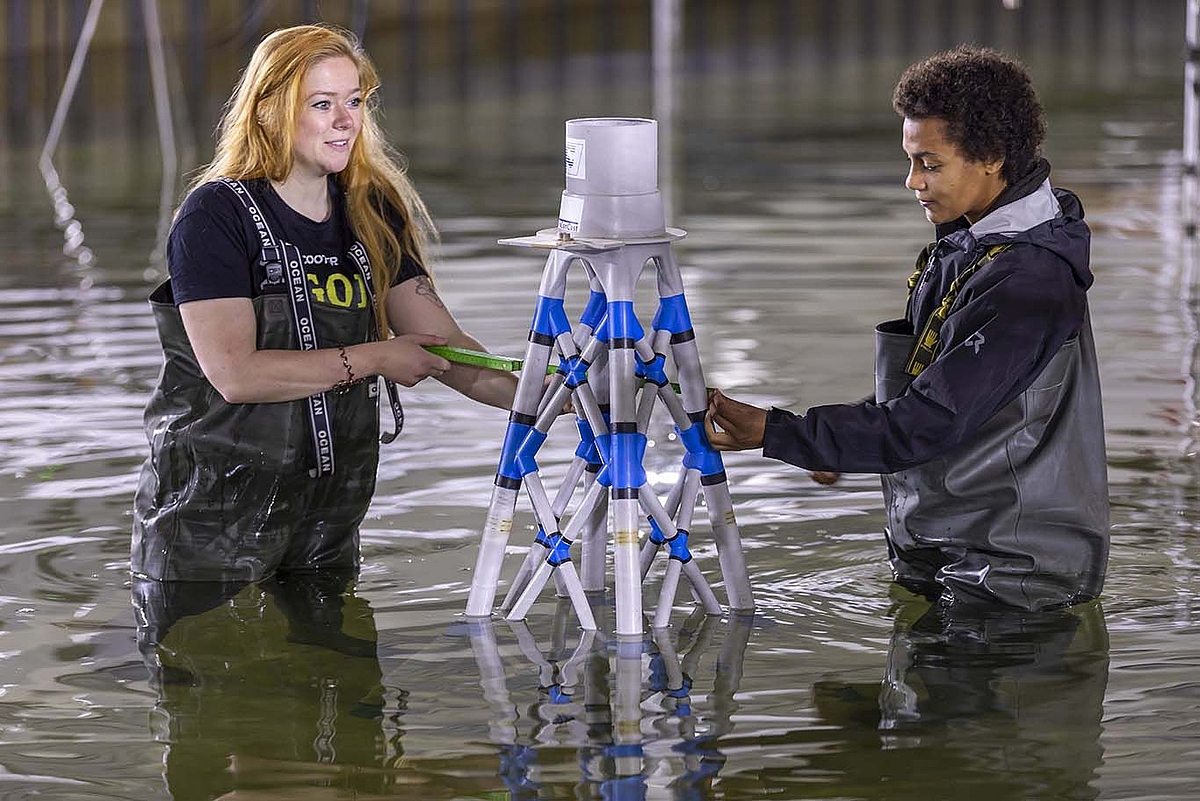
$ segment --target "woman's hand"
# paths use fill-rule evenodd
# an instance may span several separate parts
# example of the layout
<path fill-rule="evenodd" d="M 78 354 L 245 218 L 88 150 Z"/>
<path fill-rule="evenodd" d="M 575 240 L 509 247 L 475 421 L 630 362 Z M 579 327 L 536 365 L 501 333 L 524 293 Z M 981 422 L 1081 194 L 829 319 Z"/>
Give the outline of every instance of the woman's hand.
<path fill-rule="evenodd" d="M 379 352 L 378 373 L 405 387 L 411 387 L 428 377 L 441 378 L 452 366 L 448 360 L 425 349 L 425 345 L 444 345 L 448 342 L 445 337 L 428 334 L 404 334 L 378 344 Z"/>
<path fill-rule="evenodd" d="M 718 451 L 744 450 L 763 447 L 767 410 L 730 399 L 718 390 L 714 390 L 710 396 L 708 410 L 704 420 L 706 434 L 711 445 Z"/>

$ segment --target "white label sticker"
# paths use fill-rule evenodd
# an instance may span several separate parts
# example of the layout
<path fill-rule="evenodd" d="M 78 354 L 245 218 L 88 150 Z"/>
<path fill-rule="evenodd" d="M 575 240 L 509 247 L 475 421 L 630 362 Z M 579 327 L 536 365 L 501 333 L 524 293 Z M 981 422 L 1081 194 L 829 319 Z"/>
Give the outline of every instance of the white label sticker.
<path fill-rule="evenodd" d="M 573 234 L 578 233 L 583 213 L 584 201 L 583 197 L 571 196 L 564 194 L 561 200 L 558 224 L 558 230 Z"/>
<path fill-rule="evenodd" d="M 569 178 L 586 179 L 585 154 L 585 140 L 567 138 L 565 148 L 565 162 L 566 176 Z"/>

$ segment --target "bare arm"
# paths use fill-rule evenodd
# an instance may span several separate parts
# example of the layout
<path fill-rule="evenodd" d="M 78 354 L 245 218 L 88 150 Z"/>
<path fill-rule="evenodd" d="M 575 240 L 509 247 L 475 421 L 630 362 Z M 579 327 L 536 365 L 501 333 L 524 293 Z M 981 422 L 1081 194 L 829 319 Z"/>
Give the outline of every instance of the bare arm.
<path fill-rule="evenodd" d="M 401 335 L 411 332 L 423 332 L 441 335 L 450 346 L 485 351 L 485 347 L 461 328 L 436 292 L 431 281 L 423 275 L 403 282 L 389 291 L 386 303 L 389 322 L 393 331 Z M 516 375 L 488 369 L 455 363 L 451 363 L 449 369 L 436 376 L 440 381 L 458 392 L 479 402 L 499 408 L 511 409 L 517 383 Z"/>
<path fill-rule="evenodd" d="M 258 350 L 256 337 L 257 325 L 252 303 L 248 298 L 222 298 L 182 303 L 180 310 L 186 332 L 204 375 L 228 403 L 256 403 L 290 401 L 328 390 L 348 377 L 338 348 L 323 348 L 311 351 L 277 350 Z M 445 344 L 445 338 L 416 333 L 384 342 L 373 342 L 347 346 L 345 352 L 355 376 L 383 375 L 406 386 L 412 386 L 430 375 L 439 376 L 450 368 L 449 362 L 423 349 L 423 344 Z"/>

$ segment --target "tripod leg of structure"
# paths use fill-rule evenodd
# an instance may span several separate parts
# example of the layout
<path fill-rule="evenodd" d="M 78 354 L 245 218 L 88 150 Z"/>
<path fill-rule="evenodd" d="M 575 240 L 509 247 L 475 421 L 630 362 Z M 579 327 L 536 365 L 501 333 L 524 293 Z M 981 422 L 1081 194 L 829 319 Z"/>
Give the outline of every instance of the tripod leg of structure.
<path fill-rule="evenodd" d="M 580 615 L 581 624 L 586 628 L 594 627 L 583 589 L 570 558 L 570 548 L 575 539 L 592 519 L 595 506 L 610 483 L 603 470 L 588 492 L 565 530 L 547 538 L 544 548 L 548 551 L 522 588 L 514 586 L 511 596 L 516 598 L 507 612 L 508 620 L 522 619 L 551 575 L 555 575 L 575 603 Z M 563 360 L 560 369 L 566 380 L 555 393 L 571 392 L 577 411 L 583 418 L 580 428 L 583 441 L 595 440 L 597 453 L 602 460 L 607 458 L 609 436 L 607 424 L 593 393 L 587 376 L 589 363 L 605 347 L 600 337 L 594 334 L 586 342 L 582 354 L 576 350 L 574 340 L 568 336 L 561 336 L 555 341 Z M 534 430 L 547 430 L 556 413 L 556 406 L 545 410 L 535 423 Z M 553 520 L 551 505 L 532 495 L 536 514 Z"/>
<path fill-rule="evenodd" d="M 660 590 L 660 597 L 654 626 L 665 626 L 669 621 L 670 610 L 676 594 L 679 576 L 681 572 L 688 577 L 694 595 L 709 615 L 720 615 L 722 610 L 713 592 L 694 561 L 687 544 L 695 501 L 698 494 L 699 477 L 696 471 L 688 470 L 688 476 L 696 479 L 685 483 L 682 499 L 686 502 L 680 508 L 678 519 L 674 523 L 659 503 L 657 497 L 648 486 L 642 488 L 639 500 L 646 512 L 660 527 L 674 525 L 674 530 L 667 541 L 670 552 L 667 573 Z"/>
<path fill-rule="evenodd" d="M 646 441 L 645 433 L 638 431 L 635 416 L 635 343 L 642 338 L 643 332 L 634 310 L 634 290 L 647 258 L 645 246 L 628 246 L 593 256 L 591 263 L 608 299 L 609 377 L 611 412 L 611 447 L 608 465 L 612 487 L 611 499 L 614 535 L 614 568 L 616 591 L 617 635 L 639 635 L 643 631 L 639 541 L 639 517 L 638 490 L 645 482 L 643 463 Z"/>
<path fill-rule="evenodd" d="M 544 270 L 524 363 L 505 435 L 502 451 L 484 528 L 467 605 L 467 616 L 479 617 L 491 614 L 504 554 L 511 531 L 517 496 L 522 477 L 528 473 L 525 464 L 542 442 L 530 436 L 543 390 L 543 380 L 554 340 L 565 331 L 569 337 L 570 328 L 562 308 L 568 264 L 572 258 L 571 254 L 555 250 L 550 252 Z"/>
<path fill-rule="evenodd" d="M 685 429 L 680 427 L 679 434 L 688 452 L 684 465 L 699 468 L 702 478 L 702 484 L 730 607 L 739 610 L 753 610 L 754 601 L 726 476 L 720 455 L 709 444 L 703 430 L 703 421 L 707 406 L 707 391 L 691 321 L 684 296 L 680 271 L 670 251 L 666 250 L 656 261 L 660 302 L 660 316 L 655 325 L 672 332 L 671 348 L 678 374 L 683 406 L 691 425 Z"/>
<path fill-rule="evenodd" d="M 649 519 L 650 531 L 642 546 L 640 554 L 642 580 L 644 582 L 647 576 L 660 547 L 665 541 L 671 530 L 663 531 L 652 518 Z M 669 517 L 674 520 L 679 509 L 686 476 L 689 471 L 683 470 L 679 475 L 669 492 L 664 507 Z"/>
<path fill-rule="evenodd" d="M 603 484 L 596 481 L 586 494 L 578 510 L 563 530 L 555 545 L 544 560 L 540 561 L 525 587 L 506 616 L 508 620 L 519 620 L 524 618 L 554 570 L 559 569 L 568 571 L 578 579 L 573 566 L 569 559 L 569 546 L 579 534 L 583 526 L 589 521 L 592 508 L 608 488 Z M 572 601 L 579 607 L 587 606 L 586 597 L 582 592 L 581 583 L 579 594 L 582 598 L 582 603 L 572 594 Z"/>
<path fill-rule="evenodd" d="M 599 471 L 600 457 L 596 449 L 590 421 L 606 425 L 597 403 L 591 396 L 591 387 L 587 378 L 589 365 L 604 349 L 604 344 L 594 331 L 584 342 L 582 353 L 576 350 L 577 335 L 568 336 L 563 332 L 554 340 L 562 358 L 558 371 L 544 393 L 530 437 L 540 436 L 543 440 L 570 394 L 576 404 L 581 443 L 576 451 L 574 463 L 551 506 L 555 519 L 560 518 L 575 488 L 584 465 L 596 464 L 595 471 Z M 539 530 L 500 607 L 502 613 L 508 614 L 516 600 L 525 589 L 539 561 L 548 557 L 553 545 L 551 532 L 558 532 L 557 525 L 551 526 L 539 519 Z M 561 576 L 555 573 L 556 589 L 560 597 L 569 594 Z M 522 469 L 524 475 L 529 475 L 529 470 L 536 467 L 531 454 Z"/>
<path fill-rule="evenodd" d="M 604 494 L 593 509 L 591 519 L 582 532 L 580 563 L 581 578 L 586 592 L 603 592 L 605 587 L 608 534 L 608 497 Z M 589 297 L 576 330 L 576 341 L 582 351 L 589 336 L 595 336 L 603 343 L 607 342 L 605 327 L 607 323 L 607 298 L 598 279 L 586 261 L 582 261 L 589 283 Z M 608 396 L 607 347 L 597 350 L 587 371 L 588 383 L 594 394 L 601 416 L 608 411 Z M 577 454 L 584 453 L 588 462 L 584 488 L 589 488 L 602 467 L 601 457 L 596 449 L 591 427 L 586 425 L 580 425 L 581 443 Z"/>

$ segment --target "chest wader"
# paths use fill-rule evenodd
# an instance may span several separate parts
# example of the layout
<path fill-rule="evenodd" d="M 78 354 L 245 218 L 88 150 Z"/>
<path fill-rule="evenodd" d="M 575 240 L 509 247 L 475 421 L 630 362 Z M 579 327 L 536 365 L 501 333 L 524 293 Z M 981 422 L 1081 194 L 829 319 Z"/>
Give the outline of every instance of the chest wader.
<path fill-rule="evenodd" d="M 889 527 L 886 533 L 890 560 L 898 582 L 918 592 L 952 602 L 999 603 L 1035 611 L 1094 598 L 1102 587 L 1107 560 L 1109 517 L 1099 378 L 1090 319 L 1086 314 L 1078 336 L 1064 343 L 1030 387 L 983 424 L 966 444 L 916 467 L 881 476 Z M 925 365 L 923 344 L 936 359 L 938 315 L 916 337 L 907 319 L 885 322 L 876 327 L 876 402 L 882 403 L 899 397 Z M 964 280 L 998 254 L 994 248 L 976 257 L 953 283 L 942 307 L 949 311 Z"/>
<path fill-rule="evenodd" d="M 357 566 L 359 529 L 374 489 L 379 452 L 378 382 L 373 380 L 353 385 L 344 393 L 325 392 L 308 399 L 287 402 L 228 404 L 203 375 L 166 282 L 151 295 L 151 305 L 166 361 L 144 415 L 152 453 L 142 469 L 135 502 L 131 563 L 133 573 L 159 580 L 223 581 L 260 579 L 282 569 Z M 376 335 L 369 263 L 359 242 L 350 250 L 365 282 L 361 301 L 349 308 L 311 303 L 299 248 L 275 237 L 243 185 L 226 180 L 256 225 L 269 275 L 281 266 L 288 282 L 287 294 L 261 295 L 252 299 L 257 325 L 258 350 L 303 350 L 371 341 Z M 399 414 L 394 385 L 388 386 L 394 409 Z"/>

